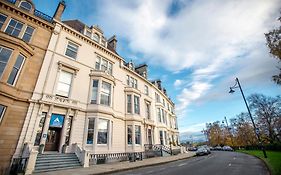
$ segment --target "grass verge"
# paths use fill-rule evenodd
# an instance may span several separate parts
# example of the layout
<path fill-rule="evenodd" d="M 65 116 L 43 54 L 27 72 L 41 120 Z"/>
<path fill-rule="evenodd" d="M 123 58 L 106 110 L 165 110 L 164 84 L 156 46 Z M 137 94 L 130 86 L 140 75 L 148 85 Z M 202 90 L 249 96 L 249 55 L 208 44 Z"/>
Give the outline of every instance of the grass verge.
<path fill-rule="evenodd" d="M 271 171 L 272 175 L 281 175 L 281 152 L 275 151 L 266 151 L 267 155 L 268 158 L 264 158 L 263 152 L 260 150 L 237 150 L 237 152 L 241 152 L 256 156 L 262 159 L 267 165 Z"/>

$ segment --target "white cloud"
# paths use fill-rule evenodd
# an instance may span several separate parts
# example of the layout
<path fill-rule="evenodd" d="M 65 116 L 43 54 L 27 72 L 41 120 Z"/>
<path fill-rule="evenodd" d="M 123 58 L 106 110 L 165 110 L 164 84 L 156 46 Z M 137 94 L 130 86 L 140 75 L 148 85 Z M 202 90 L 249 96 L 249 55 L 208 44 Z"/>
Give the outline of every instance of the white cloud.
<path fill-rule="evenodd" d="M 251 53 L 259 50 L 264 43 L 264 33 L 268 31 L 273 26 L 280 7 L 280 0 L 230 0 L 226 1 L 216 0 L 199 0 L 191 1 L 178 12 L 177 15 L 169 16 L 167 12 L 173 0 L 147 0 L 125 1 L 105 0 L 101 2 L 102 10 L 98 12 L 100 17 L 99 23 L 106 29 L 116 32 L 117 36 L 122 37 L 128 41 L 130 49 L 135 53 L 141 53 L 143 56 L 142 61 L 161 66 L 175 72 L 185 69 L 192 68 L 191 81 L 187 83 L 186 80 L 177 80 L 173 83 L 175 87 L 184 86 L 177 98 L 178 102 L 177 107 L 179 114 L 183 117 L 189 104 L 203 97 L 210 88 L 213 87 L 213 81 L 217 78 L 229 74 L 229 68 L 234 68 L 241 69 L 241 75 L 246 69 L 253 72 L 264 66 L 255 61 L 260 61 L 262 57 L 268 57 L 265 51 L 259 53 L 263 55 L 258 57 L 253 57 Z M 239 67 L 244 61 L 251 62 L 251 66 L 248 68 Z M 261 69 L 260 74 L 268 73 L 269 67 Z M 237 75 L 240 71 L 236 70 Z"/>
<path fill-rule="evenodd" d="M 174 87 L 177 88 L 182 85 L 183 81 L 178 79 L 174 82 Z"/>

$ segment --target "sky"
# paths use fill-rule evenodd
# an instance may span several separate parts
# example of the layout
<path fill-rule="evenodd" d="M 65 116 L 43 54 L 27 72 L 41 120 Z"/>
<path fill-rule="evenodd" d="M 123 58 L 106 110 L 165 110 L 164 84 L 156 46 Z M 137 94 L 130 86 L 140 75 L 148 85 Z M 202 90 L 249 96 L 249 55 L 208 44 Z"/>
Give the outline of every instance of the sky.
<path fill-rule="evenodd" d="M 229 87 L 235 84 L 235 77 L 239 78 L 242 87 L 246 96 L 255 93 L 260 93 L 270 96 L 281 95 L 281 86 L 276 85 L 270 77 L 278 72 L 277 66 L 281 64 L 269 54 L 269 50 L 266 45 L 264 34 L 280 25 L 278 18 L 280 16 L 281 0 L 187 0 L 79 0 L 66 0 L 66 7 L 62 20 L 78 19 L 88 25 L 99 25 L 108 39 L 115 34 L 118 40 L 117 51 L 127 61 L 133 60 L 136 64 L 147 63 L 149 66 L 148 79 L 161 79 L 163 84 L 172 100 L 175 102 L 181 140 L 192 139 L 204 139 L 201 132 L 206 123 L 223 120 L 225 116 L 229 119 L 242 112 L 246 112 L 246 108 L 239 90 L 233 94 L 228 93 Z M 53 17 L 59 0 L 46 1 L 38 0 L 33 0 L 37 9 Z"/>

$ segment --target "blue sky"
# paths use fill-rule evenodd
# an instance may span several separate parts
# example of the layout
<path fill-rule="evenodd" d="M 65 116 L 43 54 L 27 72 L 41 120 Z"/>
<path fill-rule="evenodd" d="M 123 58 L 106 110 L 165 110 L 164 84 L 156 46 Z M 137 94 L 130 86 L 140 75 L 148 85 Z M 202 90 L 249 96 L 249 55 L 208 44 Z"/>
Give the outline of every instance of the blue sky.
<path fill-rule="evenodd" d="M 246 96 L 252 93 L 262 93 L 269 96 L 281 95 L 281 87 L 271 82 L 271 76 L 277 72 L 278 61 L 268 54 L 268 49 L 265 42 L 264 33 L 279 25 L 277 20 L 280 8 L 280 0 L 272 0 L 268 1 L 260 0 L 230 0 L 226 1 L 216 0 L 123 0 L 66 0 L 67 7 L 63 15 L 63 20 L 78 19 L 90 26 L 97 24 L 103 29 L 107 39 L 116 33 L 118 41 L 117 49 L 119 54 L 128 61 L 132 60 L 137 63 L 147 63 L 149 67 L 149 75 L 150 79 L 160 78 L 167 89 L 169 95 L 176 104 L 177 115 L 182 139 L 189 138 L 191 134 L 196 138 L 207 122 L 211 122 L 219 120 L 223 120 L 224 116 L 231 118 L 240 113 L 246 111 L 240 92 L 228 95 L 229 87 L 233 85 L 235 77 L 239 78 Z M 34 0 L 37 9 L 51 16 L 53 15 L 59 0 L 46 1 Z"/>

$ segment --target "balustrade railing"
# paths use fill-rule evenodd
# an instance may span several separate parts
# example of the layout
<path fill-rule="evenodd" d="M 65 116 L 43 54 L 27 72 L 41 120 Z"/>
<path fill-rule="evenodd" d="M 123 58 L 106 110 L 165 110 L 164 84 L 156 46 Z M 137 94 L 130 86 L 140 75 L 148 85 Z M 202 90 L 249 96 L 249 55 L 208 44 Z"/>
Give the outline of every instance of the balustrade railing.
<path fill-rule="evenodd" d="M 113 162 L 130 161 L 142 160 L 143 158 L 143 152 L 134 152 L 130 153 L 117 153 L 99 154 L 91 154 L 89 158 L 89 163 L 90 165 L 97 164 L 101 164 Z"/>

